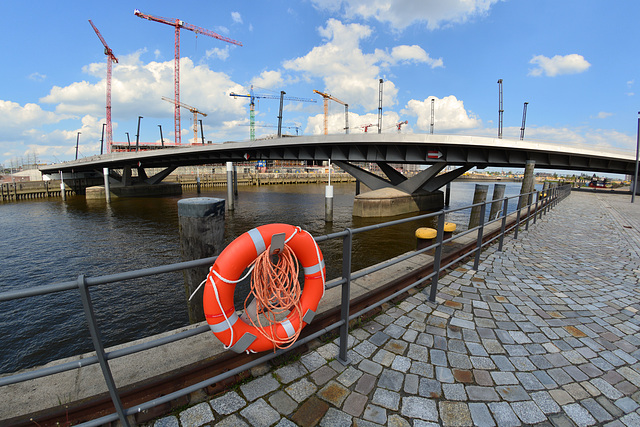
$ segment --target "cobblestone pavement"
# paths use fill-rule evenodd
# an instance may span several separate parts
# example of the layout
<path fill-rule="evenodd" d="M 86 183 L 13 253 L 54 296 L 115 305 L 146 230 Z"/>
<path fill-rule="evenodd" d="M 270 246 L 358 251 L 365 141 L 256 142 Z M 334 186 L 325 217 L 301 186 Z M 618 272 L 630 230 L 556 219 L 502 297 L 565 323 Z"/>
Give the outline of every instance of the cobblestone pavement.
<path fill-rule="evenodd" d="M 269 371 L 254 371 L 256 378 L 217 397 L 204 400 L 171 416 L 166 416 L 149 424 L 155 427 L 215 425 L 220 426 L 377 426 L 514 426 L 525 425 L 582 426 L 640 426 L 640 216 L 640 203 L 629 204 L 630 196 L 586 193 L 573 193 L 527 231 L 521 231 L 517 240 L 507 238 L 502 254 L 494 246 L 485 251 L 479 271 L 473 271 L 469 262 L 441 279 L 437 303 L 429 303 L 426 294 L 419 291 L 351 333 L 348 367 L 336 362 L 337 346 L 332 342 L 321 345 L 294 362 Z"/>

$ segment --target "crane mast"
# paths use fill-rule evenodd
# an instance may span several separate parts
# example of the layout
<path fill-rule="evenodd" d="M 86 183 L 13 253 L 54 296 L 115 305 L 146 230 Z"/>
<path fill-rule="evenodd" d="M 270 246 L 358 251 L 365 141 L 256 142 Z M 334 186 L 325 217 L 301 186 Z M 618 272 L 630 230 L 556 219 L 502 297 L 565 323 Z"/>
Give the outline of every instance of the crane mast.
<path fill-rule="evenodd" d="M 197 144 L 197 121 L 198 123 L 197 115 L 200 114 L 204 117 L 208 115 L 202 112 L 195 108 L 180 101 L 179 105 L 194 114 L 193 122 L 194 140 L 193 144 Z M 175 105 L 175 100 L 162 96 L 162 99 Z"/>
<path fill-rule="evenodd" d="M 175 103 L 174 112 L 175 144 L 180 146 L 181 142 L 180 107 L 180 93 L 179 89 L 180 75 L 180 29 L 185 29 L 200 34 L 206 35 L 213 38 L 240 46 L 242 46 L 242 43 L 221 35 L 209 30 L 186 23 L 180 19 L 166 18 L 145 14 L 136 8 L 133 13 L 139 17 L 144 19 L 169 25 L 175 27 L 175 46 L 174 69 L 174 91 L 175 95 L 174 99 Z"/>
<path fill-rule="evenodd" d="M 313 90 L 313 92 L 323 97 L 324 103 L 324 134 L 327 135 L 328 133 L 328 101 L 332 100 L 345 106 L 345 133 L 347 134 L 349 133 L 348 116 L 348 104 L 336 98 L 329 94 L 324 93 L 317 90 Z"/>
<path fill-rule="evenodd" d="M 281 123 L 282 117 L 282 101 L 284 100 L 300 102 L 311 102 L 316 103 L 315 99 L 304 98 L 288 96 L 284 96 L 284 91 L 281 91 L 281 95 L 255 94 L 254 92 L 253 85 L 251 85 L 249 94 L 242 94 L 231 92 L 229 95 L 235 98 L 239 97 L 244 98 L 249 98 L 250 102 L 250 139 L 251 141 L 255 140 L 255 99 L 278 99 L 281 101 L 279 115 L 279 123 Z"/>
<path fill-rule="evenodd" d="M 112 50 L 108 45 L 97 28 L 90 19 L 89 22 L 96 34 L 104 46 L 104 53 L 107 57 L 107 68 L 106 91 L 106 151 L 108 154 L 111 150 L 111 146 L 113 142 L 111 111 L 111 90 L 112 68 L 112 61 L 118 63 L 118 59 L 114 54 Z"/>

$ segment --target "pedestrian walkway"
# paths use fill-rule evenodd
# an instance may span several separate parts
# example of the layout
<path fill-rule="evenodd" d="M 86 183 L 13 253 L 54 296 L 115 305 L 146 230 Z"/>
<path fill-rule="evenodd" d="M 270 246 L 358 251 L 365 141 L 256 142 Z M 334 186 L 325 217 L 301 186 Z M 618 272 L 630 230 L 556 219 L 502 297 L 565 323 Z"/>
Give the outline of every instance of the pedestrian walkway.
<path fill-rule="evenodd" d="M 441 277 L 437 303 L 429 303 L 425 292 L 418 292 L 350 333 L 349 366 L 343 366 L 336 359 L 338 348 L 335 342 L 322 343 L 295 361 L 272 370 L 265 367 L 252 370 L 253 379 L 214 398 L 208 397 L 175 414 L 148 423 L 154 427 L 215 425 L 220 426 L 427 426 L 511 426 L 528 425 L 579 426 L 640 426 L 640 200 L 630 205 L 630 196 L 601 193 L 573 193 L 527 231 L 520 231 L 517 241 L 508 236 L 502 253 L 494 246 L 485 251 L 478 271 L 472 270 L 472 261 Z"/>

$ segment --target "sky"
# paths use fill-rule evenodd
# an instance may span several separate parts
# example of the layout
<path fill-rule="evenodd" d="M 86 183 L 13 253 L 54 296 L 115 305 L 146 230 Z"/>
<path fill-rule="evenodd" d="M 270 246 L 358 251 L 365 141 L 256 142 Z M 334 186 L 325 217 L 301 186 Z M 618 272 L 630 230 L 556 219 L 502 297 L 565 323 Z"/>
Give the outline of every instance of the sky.
<path fill-rule="evenodd" d="M 231 97 L 230 93 L 248 94 L 252 85 L 256 94 L 277 98 L 282 90 L 287 96 L 317 101 L 285 101 L 283 116 L 284 133 L 318 135 L 324 132 L 323 98 L 312 91 L 316 89 L 349 104 L 350 133 L 365 132 L 362 126 L 377 123 L 380 82 L 383 78 L 383 133 L 398 132 L 396 124 L 406 120 L 402 133 L 430 133 L 432 98 L 434 107 L 434 133 L 497 136 L 499 100 L 498 78 L 503 80 L 503 137 L 519 139 L 525 101 L 527 105 L 525 139 L 635 154 L 640 92 L 640 58 L 638 54 L 640 3 L 636 0 L 402 0 L 200 1 L 34 1 L 26 3 L 1 1 L 0 54 L 4 59 L 0 72 L 0 164 L 53 163 L 75 159 L 77 142 L 79 158 L 99 154 L 105 116 L 107 62 L 103 46 L 87 20 L 91 19 L 119 60 L 113 67 L 112 88 L 113 140 L 117 142 L 135 141 L 140 116 L 140 142 L 160 142 L 160 125 L 166 142 L 174 140 L 173 105 L 161 99 L 174 97 L 174 27 L 134 16 L 134 8 L 148 15 L 177 19 L 242 43 L 242 47 L 184 29 L 180 33 L 180 100 L 207 114 L 202 120 L 205 139 L 214 143 L 249 140 L 249 99 Z M 276 134 L 279 99 L 258 98 L 256 104 L 256 137 Z M 329 100 L 328 133 L 344 133 L 344 106 Z M 193 115 L 183 108 L 181 126 L 182 143 L 193 142 Z"/>

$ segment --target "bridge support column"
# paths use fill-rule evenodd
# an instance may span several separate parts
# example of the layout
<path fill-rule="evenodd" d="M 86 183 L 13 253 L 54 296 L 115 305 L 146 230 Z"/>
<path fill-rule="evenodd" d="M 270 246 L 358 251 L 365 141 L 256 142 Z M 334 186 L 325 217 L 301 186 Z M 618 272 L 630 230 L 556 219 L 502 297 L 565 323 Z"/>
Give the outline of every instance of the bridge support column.
<path fill-rule="evenodd" d="M 64 182 L 63 175 L 62 171 L 60 171 L 60 182 L 61 196 L 63 201 L 67 200 L 66 199 L 66 193 L 65 186 Z"/>
<path fill-rule="evenodd" d="M 505 193 L 506 185 L 504 184 L 495 184 L 493 192 L 491 208 L 489 218 L 489 222 L 495 219 L 500 211 L 503 204 L 498 201 L 498 200 L 503 198 Z"/>
<path fill-rule="evenodd" d="M 103 168 L 104 183 L 105 197 L 106 202 L 109 203 L 111 202 L 110 186 L 109 179 L 109 168 Z"/>
<path fill-rule="evenodd" d="M 488 185 L 476 184 L 474 196 L 472 204 L 476 204 L 485 202 L 487 197 L 488 189 Z M 474 206 L 471 211 L 468 227 L 470 229 L 479 226 L 480 224 L 481 211 L 486 206 L 482 205 L 480 206 Z"/>
<path fill-rule="evenodd" d="M 235 209 L 234 197 L 233 180 L 233 162 L 226 162 L 227 176 L 227 210 L 232 211 Z"/>
<path fill-rule="evenodd" d="M 225 203 L 224 199 L 202 197 L 179 200 L 178 203 L 180 246 L 182 260 L 187 261 L 219 255 L 224 246 Z M 190 323 L 204 321 L 202 288 L 196 291 L 203 279 L 207 277 L 209 266 L 188 269 L 183 271 Z"/>
<path fill-rule="evenodd" d="M 524 174 L 520 194 L 524 194 L 532 192 L 535 187 L 535 179 L 534 175 L 535 161 L 531 160 L 526 161 Z M 529 204 L 531 199 L 531 195 L 525 197 L 520 197 L 518 207 L 520 209 Z"/>

